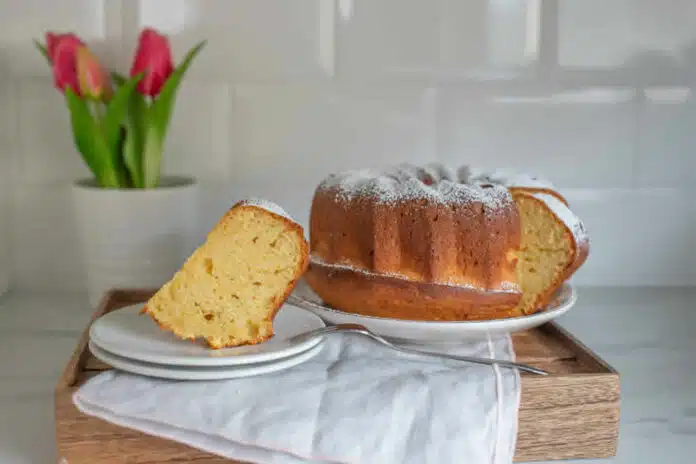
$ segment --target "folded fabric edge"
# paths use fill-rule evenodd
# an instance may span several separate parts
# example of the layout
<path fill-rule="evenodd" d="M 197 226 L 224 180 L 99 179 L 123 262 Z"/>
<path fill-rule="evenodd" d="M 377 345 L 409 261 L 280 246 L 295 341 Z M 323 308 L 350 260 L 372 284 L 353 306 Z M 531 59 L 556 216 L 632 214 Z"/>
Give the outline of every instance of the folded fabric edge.
<path fill-rule="evenodd" d="M 185 430 L 178 427 L 166 425 L 152 421 L 130 418 L 126 419 L 110 411 L 85 401 L 80 397 L 79 390 L 72 395 L 72 402 L 80 412 L 109 422 L 119 426 L 139 431 L 157 437 L 182 443 L 197 449 L 230 459 L 236 459 L 244 461 L 255 462 L 261 461 L 266 462 L 279 455 L 290 462 L 301 464 L 308 462 L 320 462 L 306 457 L 297 456 L 284 450 L 269 449 L 235 441 L 223 440 L 210 435 L 195 431 Z M 234 446 L 236 450 L 231 450 L 229 446 Z"/>
<path fill-rule="evenodd" d="M 323 462 L 323 461 L 304 457 L 288 451 L 267 446 L 260 446 L 222 438 L 203 432 L 194 431 L 143 418 L 133 419 L 119 415 L 110 409 L 96 405 L 90 401 L 88 394 L 80 395 L 81 389 L 73 394 L 73 402 L 81 412 L 127 428 L 135 429 L 150 435 L 183 443 L 198 449 L 229 458 L 259 462 Z M 513 433 L 509 440 L 503 440 L 510 448 L 509 457 L 514 453 L 517 430 L 517 413 L 519 406 L 519 372 L 509 371 L 515 374 L 514 378 L 501 374 L 502 369 L 497 366 L 494 370 L 496 377 L 506 379 L 505 388 L 515 387 L 517 395 L 514 411 L 508 411 L 506 425 L 508 432 L 512 429 Z M 512 360 L 516 359 L 511 336 L 506 334 L 502 339 L 497 337 L 488 340 L 489 356 L 498 359 L 502 356 Z M 113 377 L 113 371 L 91 378 L 92 386 L 96 388 Z M 501 396 L 504 392 L 498 387 L 498 410 L 500 415 Z M 500 435 L 502 431 L 499 423 L 498 437 L 496 449 L 501 446 Z M 512 414 L 514 414 L 514 425 L 509 422 Z M 508 454 L 495 452 L 499 457 Z M 507 403 L 508 407 L 513 406 Z"/>

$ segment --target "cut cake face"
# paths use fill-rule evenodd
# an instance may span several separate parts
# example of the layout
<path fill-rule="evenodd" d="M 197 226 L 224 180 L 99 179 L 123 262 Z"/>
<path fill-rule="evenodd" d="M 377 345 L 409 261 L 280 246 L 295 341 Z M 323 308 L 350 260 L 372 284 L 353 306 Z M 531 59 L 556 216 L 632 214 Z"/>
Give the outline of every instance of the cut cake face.
<path fill-rule="evenodd" d="M 555 293 L 561 286 L 586 260 L 589 252 L 589 238 L 582 222 L 557 196 L 551 194 L 536 192 L 514 191 L 513 196 L 520 212 L 522 232 L 521 245 L 518 254 L 517 279 L 521 286 L 523 295 L 516 312 L 520 315 L 531 314 L 544 308 Z"/>
<path fill-rule="evenodd" d="M 278 206 L 264 200 L 246 200 L 236 204 L 226 213 L 209 233 L 204 243 L 200 245 L 175 274 L 146 304 L 142 311 L 151 316 L 159 326 L 180 338 L 192 340 L 203 339 L 212 349 L 259 343 L 272 338 L 274 317 L 307 267 L 309 250 L 302 227 Z"/>

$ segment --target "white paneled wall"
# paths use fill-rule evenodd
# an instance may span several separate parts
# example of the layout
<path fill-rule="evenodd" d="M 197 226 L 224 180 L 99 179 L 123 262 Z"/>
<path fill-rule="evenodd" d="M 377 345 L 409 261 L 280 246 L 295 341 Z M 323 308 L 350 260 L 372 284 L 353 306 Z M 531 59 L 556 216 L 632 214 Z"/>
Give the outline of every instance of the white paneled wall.
<path fill-rule="evenodd" d="M 607 2 L 600 0 L 559 0 L 559 61 L 563 66 L 590 68 L 613 68 L 623 66 L 643 57 L 654 55 L 675 59 L 686 52 L 696 44 L 696 29 L 693 28 L 692 19 L 696 13 L 696 3 L 686 0 L 649 0 L 645 1 L 625 0 L 614 0 Z"/>
<path fill-rule="evenodd" d="M 17 149 L 12 136 L 16 126 L 12 119 L 15 108 L 8 104 L 3 106 L 0 110 L 0 120 L 6 123 L 0 125 L 0 146 L 5 147 L 0 152 L 0 295 L 9 288 L 11 269 L 11 257 L 10 253 L 11 241 L 11 214 L 13 207 L 14 166 L 12 153 Z M 0 101 L 9 102 L 12 90 L 10 84 L 6 81 L 0 84 Z"/>
<path fill-rule="evenodd" d="M 22 1 L 0 0 L 0 271 L 0 292 L 9 276 L 17 289 L 80 290 L 83 277 L 67 187 L 72 180 L 87 174 L 72 143 L 67 113 L 61 95 L 53 88 L 48 68 L 30 42 L 48 30 L 73 30 L 86 40 L 109 67 L 127 71 L 140 27 L 150 25 L 170 34 L 177 58 L 201 38 L 209 41 L 181 89 L 167 145 L 166 172 L 196 175 L 203 182 L 201 236 L 235 200 L 248 195 L 261 195 L 280 203 L 305 223 L 314 186 L 331 171 L 407 161 L 417 163 L 433 161 L 519 169 L 545 175 L 557 184 L 586 223 L 592 237 L 592 255 L 575 280 L 585 285 L 692 285 L 696 280 L 694 181 L 696 177 L 696 114 L 692 89 L 696 74 L 696 30 L 691 23 L 696 7 L 688 0 L 597 1 L 579 0 L 104 0 Z"/>
<path fill-rule="evenodd" d="M 561 91 L 541 96 L 510 95 L 500 91 L 490 94 L 484 90 L 462 91 L 456 88 L 440 90 L 439 153 L 444 160 L 451 163 L 467 161 L 490 169 L 501 165 L 517 170 L 527 170 L 549 178 L 560 186 L 580 188 L 628 187 L 632 184 L 631 174 L 635 148 L 636 126 L 636 109 L 633 100 L 634 91 L 622 89 L 585 89 L 565 92 Z"/>

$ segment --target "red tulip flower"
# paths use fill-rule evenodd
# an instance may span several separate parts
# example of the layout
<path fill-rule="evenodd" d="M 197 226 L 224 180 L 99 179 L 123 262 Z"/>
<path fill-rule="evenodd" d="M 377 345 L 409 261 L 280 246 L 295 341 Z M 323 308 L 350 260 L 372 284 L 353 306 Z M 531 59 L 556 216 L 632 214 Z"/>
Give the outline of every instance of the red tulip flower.
<path fill-rule="evenodd" d="M 76 66 L 78 79 L 81 95 L 99 100 L 101 99 L 108 101 L 111 96 L 112 91 L 109 79 L 106 73 L 97 59 L 86 46 L 82 46 L 77 49 Z"/>
<path fill-rule="evenodd" d="M 138 84 L 137 89 L 139 93 L 147 96 L 154 97 L 158 95 L 162 87 L 174 70 L 170 47 L 167 37 L 150 28 L 146 28 L 141 33 L 139 37 L 139 41 L 130 74 L 132 77 L 143 72 L 143 76 Z"/>
<path fill-rule="evenodd" d="M 78 80 L 76 63 L 77 51 L 78 48 L 85 45 L 75 34 L 54 34 L 50 32 L 46 34 L 46 47 L 48 55 L 52 65 L 55 86 L 59 89 L 64 92 L 66 87 L 70 87 L 75 94 L 80 95 L 80 90 Z"/>
<path fill-rule="evenodd" d="M 69 44 L 74 47 L 84 45 L 82 41 L 74 34 L 70 33 L 62 34 L 57 34 L 50 32 L 46 32 L 46 46 L 49 57 L 53 59 L 57 48 L 59 44 Z"/>

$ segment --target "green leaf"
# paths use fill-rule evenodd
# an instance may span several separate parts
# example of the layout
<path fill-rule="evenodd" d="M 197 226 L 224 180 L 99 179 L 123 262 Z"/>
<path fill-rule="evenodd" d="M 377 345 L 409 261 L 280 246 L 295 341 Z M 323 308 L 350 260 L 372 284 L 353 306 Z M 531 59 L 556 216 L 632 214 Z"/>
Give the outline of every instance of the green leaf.
<path fill-rule="evenodd" d="M 122 157 L 132 183 L 133 187 L 138 188 L 143 188 L 142 168 L 141 163 L 142 154 L 141 147 L 142 145 L 139 141 L 137 131 L 133 129 L 133 125 L 130 122 L 126 127 L 122 149 Z"/>
<path fill-rule="evenodd" d="M 202 41 L 188 52 L 181 64 L 172 73 L 163 86 L 159 94 L 154 101 L 152 105 L 153 117 L 153 121 L 158 127 L 161 133 L 165 133 L 169 122 L 171 112 L 174 106 L 176 95 L 181 81 L 193 60 L 203 47 L 207 41 Z"/>
<path fill-rule="evenodd" d="M 124 144 L 123 145 L 123 159 L 127 167 L 134 186 L 137 188 L 143 188 L 144 184 L 143 178 L 142 155 L 144 149 L 143 144 L 143 140 L 147 115 L 149 109 L 145 98 L 137 92 L 133 90 L 128 101 L 128 108 L 125 123 L 126 127 Z M 145 73 L 141 73 L 133 78 L 138 82 Z"/>
<path fill-rule="evenodd" d="M 93 150 L 93 145 L 90 134 L 94 128 L 94 122 L 86 102 L 82 100 L 74 94 L 70 87 L 67 86 L 65 94 L 67 105 L 71 115 L 71 123 L 73 134 L 75 144 L 84 161 L 100 183 L 101 179 L 101 173 L 103 168 L 98 157 Z"/>
<path fill-rule="evenodd" d="M 101 129 L 89 110 L 87 102 L 81 99 L 67 86 L 65 95 L 71 115 L 71 122 L 75 144 L 84 161 L 95 176 L 99 185 L 106 187 L 119 187 L 119 177 L 113 162 L 113 157 L 106 142 Z"/>
<path fill-rule="evenodd" d="M 143 164 L 145 187 L 149 188 L 156 187 L 159 181 L 162 151 L 167 130 L 180 82 L 195 57 L 207 42 L 202 41 L 190 50 L 181 63 L 168 78 L 158 95 L 151 105 L 148 116 L 148 128 L 145 143 Z"/>
<path fill-rule="evenodd" d="M 128 126 L 128 115 L 130 103 L 133 98 L 137 96 L 135 89 L 139 81 L 142 77 L 142 73 L 125 82 L 117 89 L 106 107 L 106 112 L 102 123 L 105 139 L 113 158 L 113 163 L 123 183 L 130 184 L 129 179 L 137 180 L 139 174 L 132 172 L 128 162 L 124 157 L 125 153 L 124 149 L 125 145 L 123 128 Z"/>
<path fill-rule="evenodd" d="M 121 74 L 116 72 L 111 72 L 111 77 L 114 82 L 119 87 L 125 84 L 127 80 L 127 78 Z"/>
<path fill-rule="evenodd" d="M 142 163 L 144 146 L 144 140 L 148 110 L 147 104 L 143 96 L 136 92 L 131 95 L 129 105 L 128 116 L 126 120 L 126 136 L 123 153 L 124 160 L 132 178 L 135 187 L 140 188 L 144 188 L 143 169 Z"/>
<path fill-rule="evenodd" d="M 118 154 L 121 140 L 121 128 L 127 115 L 129 104 L 131 100 L 138 82 L 142 78 L 142 74 L 140 74 L 125 82 L 114 94 L 107 106 L 105 115 L 103 121 L 104 132 L 108 146 L 112 153 Z"/>
<path fill-rule="evenodd" d="M 142 154 L 143 180 L 143 188 L 154 188 L 158 186 L 160 178 L 160 165 L 163 146 L 163 139 L 154 126 L 150 126 L 145 134 L 144 147 Z"/>
<path fill-rule="evenodd" d="M 130 175 L 123 156 L 123 149 L 126 133 L 125 127 L 121 125 L 120 130 L 119 142 L 115 156 L 116 164 L 115 168 L 119 177 L 119 184 L 123 187 L 130 188 L 134 187 L 132 178 Z"/>
<path fill-rule="evenodd" d="M 45 46 L 35 39 L 34 38 L 34 43 L 37 48 L 47 61 L 50 66 L 51 64 L 51 60 L 48 54 L 48 52 Z"/>

